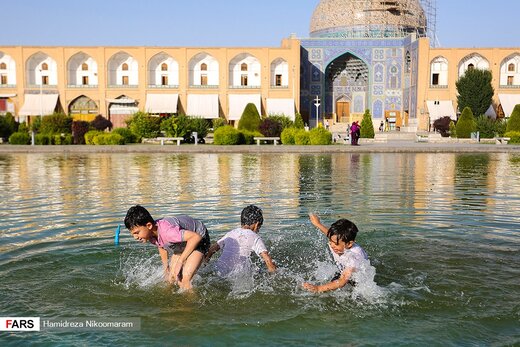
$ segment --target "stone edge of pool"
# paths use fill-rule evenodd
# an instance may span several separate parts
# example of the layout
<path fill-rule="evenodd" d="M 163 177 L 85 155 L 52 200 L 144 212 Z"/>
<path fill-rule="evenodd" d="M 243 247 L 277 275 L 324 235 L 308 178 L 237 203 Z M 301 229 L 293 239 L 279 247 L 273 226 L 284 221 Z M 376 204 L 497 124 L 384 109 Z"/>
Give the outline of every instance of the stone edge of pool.
<path fill-rule="evenodd" d="M 4 144 L 0 145 L 0 153 L 319 153 L 323 154 L 332 153 L 520 153 L 520 145 L 469 144 L 431 144 L 407 142 L 387 142 L 389 143 L 367 144 L 357 146 L 343 145 L 315 146 L 253 145 L 226 146 L 208 145 L 183 145 L 179 146 L 173 145 L 149 145 L 137 144 L 117 146 L 72 145 L 59 146 L 23 145 L 14 145 Z"/>

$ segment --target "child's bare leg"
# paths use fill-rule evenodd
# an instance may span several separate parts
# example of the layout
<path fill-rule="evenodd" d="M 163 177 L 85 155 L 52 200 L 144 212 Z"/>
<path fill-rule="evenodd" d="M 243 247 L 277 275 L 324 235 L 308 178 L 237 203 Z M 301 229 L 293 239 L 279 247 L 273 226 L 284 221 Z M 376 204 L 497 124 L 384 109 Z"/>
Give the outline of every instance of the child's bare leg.
<path fill-rule="evenodd" d="M 182 272 L 182 279 L 179 283 L 180 288 L 188 290 L 192 288 L 191 281 L 194 275 L 200 266 L 202 262 L 204 257 L 203 253 L 197 251 L 193 251 L 187 259 L 183 267 Z"/>
<path fill-rule="evenodd" d="M 172 254 L 170 261 L 169 269 L 170 269 L 168 281 L 170 283 L 176 283 L 177 281 L 177 279 L 172 277 L 173 276 L 172 272 L 178 260 L 179 260 L 180 254 Z"/>

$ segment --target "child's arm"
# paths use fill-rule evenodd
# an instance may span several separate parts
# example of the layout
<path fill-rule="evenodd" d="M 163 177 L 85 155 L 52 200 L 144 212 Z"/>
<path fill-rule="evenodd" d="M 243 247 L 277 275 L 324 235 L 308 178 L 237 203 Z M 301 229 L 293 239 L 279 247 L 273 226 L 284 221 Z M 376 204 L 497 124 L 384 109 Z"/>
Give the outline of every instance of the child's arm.
<path fill-rule="evenodd" d="M 308 291 L 316 293 L 329 291 L 338 289 L 344 287 L 348 282 L 351 276 L 355 269 L 353 268 L 348 268 L 343 271 L 339 279 L 330 282 L 322 285 L 315 285 L 308 283 L 303 284 L 304 289 L 308 290 Z"/>
<path fill-rule="evenodd" d="M 187 259 L 190 255 L 195 249 L 198 245 L 202 238 L 200 235 L 195 232 L 186 230 L 184 232 L 184 240 L 186 243 L 184 250 L 179 257 L 177 261 L 173 270 L 172 277 L 173 279 L 177 280 L 183 266 Z"/>
<path fill-rule="evenodd" d="M 323 234 L 327 235 L 328 231 L 328 228 L 324 225 L 321 223 L 320 219 L 317 215 L 313 213 L 309 213 L 309 217 L 312 224 L 320 230 Z"/>
<path fill-rule="evenodd" d="M 204 259 L 205 262 L 208 262 L 213 255 L 214 254 L 220 250 L 220 247 L 218 243 L 216 242 L 212 244 L 207 253 Z"/>
<path fill-rule="evenodd" d="M 168 253 L 164 248 L 160 247 L 158 247 L 158 249 L 163 265 L 164 273 L 164 277 L 168 282 L 169 280 L 169 270 L 168 257 Z"/>
<path fill-rule="evenodd" d="M 271 257 L 267 251 L 265 251 L 260 254 L 264 261 L 267 267 L 269 272 L 275 272 L 276 270 L 276 266 Z"/>

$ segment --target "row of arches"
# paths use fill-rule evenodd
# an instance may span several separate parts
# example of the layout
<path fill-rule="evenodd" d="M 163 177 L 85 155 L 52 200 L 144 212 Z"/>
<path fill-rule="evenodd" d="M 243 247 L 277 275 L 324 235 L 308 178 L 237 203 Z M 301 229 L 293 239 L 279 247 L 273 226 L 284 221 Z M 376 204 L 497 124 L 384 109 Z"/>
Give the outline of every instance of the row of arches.
<path fill-rule="evenodd" d="M 520 54 L 516 53 L 508 56 L 501 62 L 500 71 L 499 83 L 501 87 L 508 87 L 520 86 Z M 449 65 L 448 59 L 442 56 L 438 56 L 431 61 L 430 66 L 430 85 L 433 87 L 448 87 Z M 468 69 L 474 69 L 489 70 L 490 64 L 486 58 L 476 52 L 467 56 L 460 61 L 458 67 L 458 77 L 463 76 Z"/>
<path fill-rule="evenodd" d="M 242 53 L 229 60 L 229 85 L 233 88 L 260 88 L 262 81 L 260 60 L 250 53 Z M 220 62 L 210 54 L 202 52 L 190 59 L 188 63 L 188 79 L 190 87 L 201 87 L 210 88 L 219 86 L 220 76 Z M 180 71 L 178 62 L 171 56 L 163 52 L 157 54 L 150 59 L 147 66 L 147 82 L 150 87 L 178 87 Z M 107 80 L 108 86 L 137 86 L 139 82 L 139 65 L 137 59 L 125 52 L 119 52 L 110 58 L 107 63 Z M 26 84 L 30 86 L 46 85 L 55 86 L 58 82 L 58 66 L 55 60 L 43 52 L 39 52 L 30 56 L 25 65 Z M 98 83 L 98 64 L 95 59 L 83 52 L 79 52 L 70 58 L 67 64 L 67 86 L 97 87 Z M 289 78 L 288 62 L 280 57 L 270 63 L 270 86 L 275 87 L 288 87 Z M 1 84 L 8 85 L 16 85 L 16 63 L 12 57 L 0 52 L 0 70 Z"/>

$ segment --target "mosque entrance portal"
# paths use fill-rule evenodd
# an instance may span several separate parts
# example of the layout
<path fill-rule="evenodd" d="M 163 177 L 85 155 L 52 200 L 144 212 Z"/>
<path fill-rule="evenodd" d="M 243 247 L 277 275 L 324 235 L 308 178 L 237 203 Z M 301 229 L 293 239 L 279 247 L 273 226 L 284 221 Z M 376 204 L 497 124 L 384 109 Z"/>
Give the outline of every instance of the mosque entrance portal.
<path fill-rule="evenodd" d="M 367 97 L 369 89 L 369 69 L 365 62 L 350 53 L 345 53 L 334 60 L 327 66 L 325 74 L 326 78 L 325 99 L 325 114 L 327 118 L 332 118 L 334 122 L 345 123 L 349 123 L 356 120 L 361 120 L 365 109 L 368 102 Z"/>

